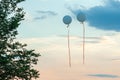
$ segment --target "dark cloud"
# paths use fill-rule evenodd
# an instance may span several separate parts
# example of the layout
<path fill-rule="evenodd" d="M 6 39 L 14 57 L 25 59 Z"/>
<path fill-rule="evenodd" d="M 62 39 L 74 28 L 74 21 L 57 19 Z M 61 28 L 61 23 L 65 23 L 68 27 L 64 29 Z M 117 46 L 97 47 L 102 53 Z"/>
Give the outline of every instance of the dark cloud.
<path fill-rule="evenodd" d="M 33 18 L 36 20 L 40 20 L 45 19 L 49 17 L 56 16 L 58 14 L 56 12 L 50 11 L 37 11 L 37 12 L 40 16 Z"/>
<path fill-rule="evenodd" d="M 52 11 L 37 11 L 37 13 L 42 14 L 50 15 L 55 16 L 57 15 L 57 13 Z"/>
<path fill-rule="evenodd" d="M 68 8 L 70 11 L 76 15 L 77 13 L 81 12 L 85 13 L 87 18 L 87 23 L 88 21 L 89 25 L 95 27 L 99 29 L 108 30 L 120 31 L 120 1 L 118 0 L 106 0 L 104 5 L 100 6 L 96 6 L 92 8 L 91 8 L 88 10 L 83 10 L 77 9 L 77 10 L 69 8 Z"/>
<path fill-rule="evenodd" d="M 102 38 L 100 37 L 86 37 L 86 39 L 93 39 L 100 40 Z"/>
<path fill-rule="evenodd" d="M 85 43 L 93 43 L 91 44 L 95 43 L 99 43 L 99 41 L 85 41 Z M 81 42 L 83 42 L 82 40 Z"/>
<path fill-rule="evenodd" d="M 119 76 L 110 74 L 88 74 L 87 76 L 95 77 L 106 78 L 119 78 Z"/>
<path fill-rule="evenodd" d="M 85 37 L 85 42 L 88 43 L 99 43 L 102 38 L 100 37 Z M 76 36 L 70 35 L 70 39 L 80 39 L 80 41 L 77 41 L 77 45 L 79 42 L 83 42 L 82 36 Z M 58 37 L 68 38 L 67 37 L 67 35 L 58 35 Z"/>
<path fill-rule="evenodd" d="M 46 16 L 39 16 L 41 17 L 36 17 L 33 19 L 37 20 L 41 20 L 46 18 Z"/>
<path fill-rule="evenodd" d="M 102 38 L 100 37 L 84 37 L 87 39 L 93 39 L 100 40 Z M 78 36 L 70 35 L 70 37 L 79 38 L 83 37 L 82 36 Z M 56 35 L 59 37 L 67 37 L 67 35 Z"/>

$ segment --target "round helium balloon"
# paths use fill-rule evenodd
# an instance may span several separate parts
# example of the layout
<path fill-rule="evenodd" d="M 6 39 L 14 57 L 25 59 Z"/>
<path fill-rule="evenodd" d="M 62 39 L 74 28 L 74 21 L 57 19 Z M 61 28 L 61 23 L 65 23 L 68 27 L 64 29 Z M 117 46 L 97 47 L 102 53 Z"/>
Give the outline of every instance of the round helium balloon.
<path fill-rule="evenodd" d="M 68 25 L 72 22 L 72 18 L 68 15 L 67 15 L 63 17 L 63 22 Z"/>
<path fill-rule="evenodd" d="M 86 20 L 86 16 L 82 13 L 79 13 L 77 16 L 77 20 L 81 22 L 84 22 Z"/>

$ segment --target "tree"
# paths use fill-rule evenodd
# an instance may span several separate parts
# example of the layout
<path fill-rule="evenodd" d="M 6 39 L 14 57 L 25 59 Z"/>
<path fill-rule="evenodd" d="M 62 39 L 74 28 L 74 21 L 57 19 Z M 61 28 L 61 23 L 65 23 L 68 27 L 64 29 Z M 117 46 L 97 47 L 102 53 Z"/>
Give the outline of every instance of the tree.
<path fill-rule="evenodd" d="M 22 44 L 19 42 L 13 41 L 16 39 L 16 35 L 18 35 L 18 33 L 17 29 L 19 26 L 21 21 L 25 19 L 24 18 L 25 13 L 22 8 L 19 8 L 18 5 L 20 3 L 24 1 L 25 0 L 0 0 L 0 80 L 16 80 L 20 79 L 25 80 L 32 80 L 32 78 L 38 78 L 39 76 L 39 71 L 35 70 L 33 67 L 36 63 L 37 65 L 38 57 L 41 55 L 39 54 L 34 52 L 34 50 L 30 50 L 26 49 L 27 44 Z"/>

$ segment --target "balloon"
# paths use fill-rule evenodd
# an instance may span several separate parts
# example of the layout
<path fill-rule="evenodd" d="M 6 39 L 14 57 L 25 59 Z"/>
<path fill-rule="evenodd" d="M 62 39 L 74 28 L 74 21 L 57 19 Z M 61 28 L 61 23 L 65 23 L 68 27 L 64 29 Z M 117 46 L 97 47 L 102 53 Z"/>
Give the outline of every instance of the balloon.
<path fill-rule="evenodd" d="M 86 16 L 82 13 L 79 13 L 77 16 L 77 20 L 81 22 L 84 22 L 86 20 Z"/>
<path fill-rule="evenodd" d="M 68 25 L 72 22 L 72 18 L 68 15 L 67 15 L 63 17 L 63 22 Z"/>
<path fill-rule="evenodd" d="M 70 52 L 71 54 L 70 50 L 70 46 L 69 33 L 69 25 L 72 21 L 72 18 L 68 15 L 67 15 L 63 17 L 63 20 L 64 24 L 67 24 L 68 36 L 68 48 L 69 60 L 69 67 L 71 67 L 71 56 Z"/>
<path fill-rule="evenodd" d="M 80 23 L 81 21 L 83 25 L 83 65 L 85 61 L 85 27 L 83 22 L 86 20 L 86 16 L 82 13 L 80 13 L 77 15 L 77 19 Z"/>

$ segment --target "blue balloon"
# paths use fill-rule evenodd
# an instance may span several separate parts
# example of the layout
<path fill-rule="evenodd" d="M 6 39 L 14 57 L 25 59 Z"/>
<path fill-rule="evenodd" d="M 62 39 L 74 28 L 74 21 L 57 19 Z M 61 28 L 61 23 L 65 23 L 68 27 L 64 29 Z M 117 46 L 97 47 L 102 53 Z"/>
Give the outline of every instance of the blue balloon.
<path fill-rule="evenodd" d="M 86 16 L 82 13 L 79 13 L 77 16 L 77 20 L 81 22 L 84 22 L 86 20 Z"/>
<path fill-rule="evenodd" d="M 72 22 L 72 18 L 68 15 L 67 15 L 63 17 L 63 22 L 68 25 Z"/>

